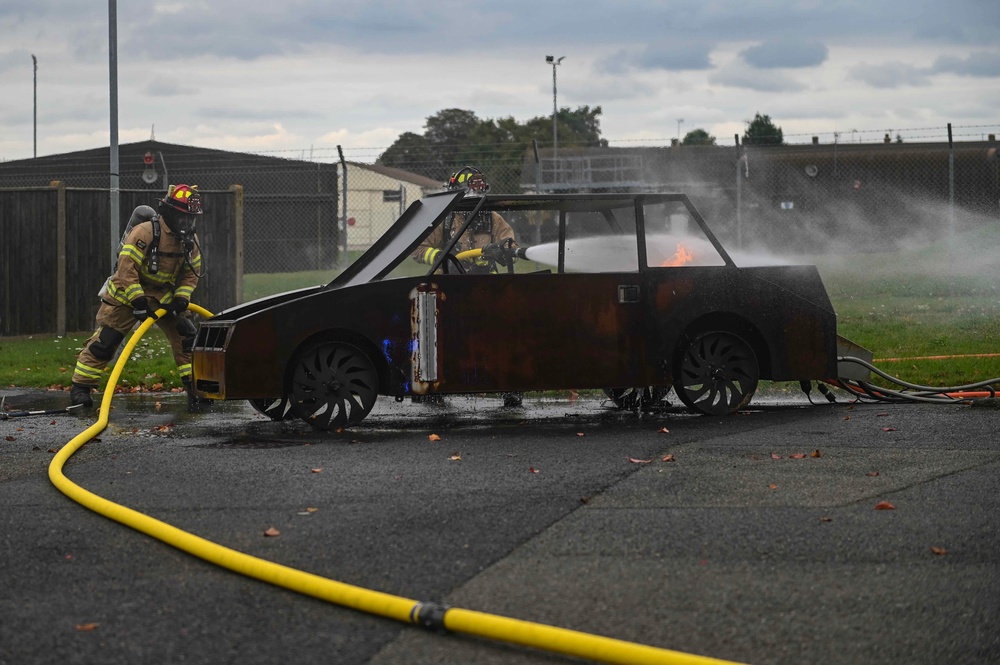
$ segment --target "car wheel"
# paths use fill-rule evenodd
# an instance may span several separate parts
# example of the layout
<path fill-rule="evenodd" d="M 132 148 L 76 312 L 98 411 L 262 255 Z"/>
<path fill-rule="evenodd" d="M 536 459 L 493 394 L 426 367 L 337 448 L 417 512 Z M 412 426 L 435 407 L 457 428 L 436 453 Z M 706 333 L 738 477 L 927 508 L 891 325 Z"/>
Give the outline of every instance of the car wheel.
<path fill-rule="evenodd" d="M 707 415 L 724 415 L 734 413 L 749 403 L 757 387 L 759 376 L 759 365 L 755 354 L 749 344 L 737 335 L 726 332 L 709 332 L 700 335 L 679 349 L 675 375 L 674 388 L 681 401 L 691 409 Z"/>
<path fill-rule="evenodd" d="M 255 410 L 271 419 L 273 421 L 281 421 L 285 419 L 289 413 L 290 409 L 290 403 L 286 397 L 279 397 L 277 398 L 269 398 L 249 399 L 248 401 Z"/>
<path fill-rule="evenodd" d="M 292 412 L 317 429 L 328 430 L 358 423 L 371 411 L 378 395 L 378 373 L 371 359 L 361 350 L 351 344 L 330 342 L 310 347 L 298 356 L 293 365 L 289 395 Z"/>
<path fill-rule="evenodd" d="M 651 386 L 647 387 L 619 388 L 605 388 L 604 393 L 619 410 L 640 410 L 647 411 L 660 404 L 669 392 L 670 388 L 663 386 Z"/>

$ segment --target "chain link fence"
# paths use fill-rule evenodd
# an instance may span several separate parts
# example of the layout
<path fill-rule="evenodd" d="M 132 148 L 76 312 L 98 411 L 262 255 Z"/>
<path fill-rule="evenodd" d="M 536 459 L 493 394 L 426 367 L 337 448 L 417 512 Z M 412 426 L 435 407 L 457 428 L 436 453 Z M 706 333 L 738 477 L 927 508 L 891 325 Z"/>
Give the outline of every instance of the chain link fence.
<path fill-rule="evenodd" d="M 1000 126 L 955 132 L 962 140 L 950 144 L 942 127 L 926 142 L 906 142 L 898 132 L 851 132 L 851 136 L 805 137 L 800 144 L 766 146 L 678 145 L 676 141 L 653 147 L 582 147 L 560 144 L 557 155 L 551 148 L 528 144 L 518 151 L 507 146 L 473 165 L 485 172 L 493 194 L 638 191 L 687 193 L 728 247 L 769 246 L 798 252 L 875 250 L 906 240 L 916 241 L 996 222 L 1000 216 L 1000 165 L 994 133 Z M 243 274 L 337 270 L 379 238 L 409 204 L 444 187 L 444 181 L 374 163 L 381 152 L 370 150 L 322 151 L 283 151 L 282 156 L 236 153 L 149 141 L 121 146 L 120 188 L 148 190 L 150 203 L 161 197 L 167 183 L 185 182 L 220 190 L 242 184 L 244 196 Z M 71 187 L 107 187 L 107 150 L 103 149 L 0 164 L 0 187 L 40 186 L 59 179 Z M 520 243 L 529 244 L 549 240 L 552 230 L 537 219 L 511 219 Z M 467 152 L 488 156 L 488 146 Z"/>
<path fill-rule="evenodd" d="M 203 190 L 226 190 L 233 185 L 243 186 L 243 234 L 241 246 L 244 273 L 284 272 L 336 269 L 341 259 L 342 231 L 340 222 L 338 165 L 334 164 L 205 149 L 150 141 L 120 147 L 119 186 L 121 190 L 149 191 L 146 204 L 155 207 L 170 183 L 196 185 Z M 109 188 L 109 153 L 107 149 L 0 163 L 0 188 L 18 188 L 46 186 L 54 180 L 76 188 Z M 132 210 L 120 210 L 122 218 L 127 220 Z"/>

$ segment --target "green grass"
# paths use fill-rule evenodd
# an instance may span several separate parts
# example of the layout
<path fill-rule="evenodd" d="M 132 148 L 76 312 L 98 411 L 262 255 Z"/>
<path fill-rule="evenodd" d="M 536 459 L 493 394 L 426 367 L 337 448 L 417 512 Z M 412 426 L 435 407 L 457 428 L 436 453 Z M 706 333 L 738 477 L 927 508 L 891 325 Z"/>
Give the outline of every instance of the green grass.
<path fill-rule="evenodd" d="M 77 354 L 91 334 L 81 333 L 64 336 L 48 335 L 37 335 L 18 337 L 0 337 L 0 385 L 14 387 L 28 387 L 58 389 L 66 389 L 70 385 Z M 123 389 L 168 390 L 182 387 L 165 336 L 155 327 L 138 342 L 118 385 Z M 105 376 L 110 374 L 110 366 Z"/>
<path fill-rule="evenodd" d="M 845 259 L 814 258 L 838 315 L 838 333 L 873 351 L 878 366 L 886 372 L 913 383 L 940 386 L 963 384 L 1000 377 L 1000 358 L 974 357 L 983 354 L 1000 354 L 1000 256 L 989 249 L 1000 245 L 1000 230 L 989 228 L 964 236 L 951 244 L 886 254 L 854 255 Z M 65 336 L 42 335 L 0 339 L 0 386 L 63 388 L 69 386 L 76 354 L 90 333 Z M 169 389 L 181 386 L 165 338 L 158 330 L 152 330 L 140 342 L 123 374 L 122 386 Z M 331 281 L 334 271 L 309 271 L 297 273 L 256 274 L 244 276 L 244 301 Z M 929 356 L 954 356 L 946 359 L 887 361 L 892 358 L 923 358 Z M 986 257 L 977 261 L 967 257 Z"/>
<path fill-rule="evenodd" d="M 292 273 L 265 273 L 244 275 L 243 303 L 267 296 L 298 289 L 329 283 L 338 272 L 316 270 Z"/>

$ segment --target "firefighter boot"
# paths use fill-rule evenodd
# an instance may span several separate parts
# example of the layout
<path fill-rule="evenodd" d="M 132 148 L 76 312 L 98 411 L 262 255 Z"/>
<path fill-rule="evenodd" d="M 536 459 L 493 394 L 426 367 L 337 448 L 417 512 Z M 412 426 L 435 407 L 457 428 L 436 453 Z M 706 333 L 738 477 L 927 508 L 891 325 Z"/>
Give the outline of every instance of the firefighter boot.
<path fill-rule="evenodd" d="M 204 411 L 211 402 L 211 400 L 198 397 L 196 393 L 190 376 L 186 376 L 182 379 L 187 395 L 187 404 L 189 412 L 199 412 Z"/>
<path fill-rule="evenodd" d="M 510 408 L 514 408 L 521 407 L 523 402 L 523 393 L 519 392 L 509 392 L 503 394 L 504 406 Z"/>
<path fill-rule="evenodd" d="M 92 387 L 87 385 L 77 383 L 73 383 L 70 394 L 72 405 L 77 406 L 82 406 L 85 408 L 89 408 L 93 406 L 93 401 L 91 397 L 91 393 Z"/>

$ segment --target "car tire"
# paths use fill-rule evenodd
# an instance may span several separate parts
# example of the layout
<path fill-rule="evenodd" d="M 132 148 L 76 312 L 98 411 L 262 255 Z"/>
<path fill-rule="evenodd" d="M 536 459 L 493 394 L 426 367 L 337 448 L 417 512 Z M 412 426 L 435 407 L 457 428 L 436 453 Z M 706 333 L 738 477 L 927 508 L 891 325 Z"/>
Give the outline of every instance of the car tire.
<path fill-rule="evenodd" d="M 605 388 L 604 393 L 611 400 L 615 407 L 621 410 L 636 410 L 649 411 L 661 404 L 669 392 L 670 386 L 650 386 L 646 387 L 620 388 Z"/>
<path fill-rule="evenodd" d="M 289 415 L 290 409 L 290 403 L 286 397 L 279 397 L 275 398 L 265 398 L 249 399 L 248 401 L 255 410 L 271 419 L 273 421 L 282 421 Z"/>
<path fill-rule="evenodd" d="M 756 390 L 759 379 L 759 366 L 756 355 L 749 343 L 734 333 L 722 331 L 714 331 L 700 334 L 680 345 L 676 357 L 673 387 L 679 398 L 688 408 L 706 415 L 725 415 L 734 413 L 748 404 Z"/>
<path fill-rule="evenodd" d="M 366 417 L 373 407 L 378 395 L 379 384 L 377 368 L 367 354 L 351 344 L 339 342 L 324 342 L 307 348 L 296 356 L 291 368 L 288 396 L 292 412 L 318 430 L 327 430 L 339 428 L 358 423 Z"/>

